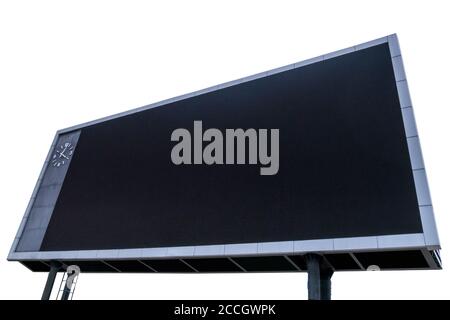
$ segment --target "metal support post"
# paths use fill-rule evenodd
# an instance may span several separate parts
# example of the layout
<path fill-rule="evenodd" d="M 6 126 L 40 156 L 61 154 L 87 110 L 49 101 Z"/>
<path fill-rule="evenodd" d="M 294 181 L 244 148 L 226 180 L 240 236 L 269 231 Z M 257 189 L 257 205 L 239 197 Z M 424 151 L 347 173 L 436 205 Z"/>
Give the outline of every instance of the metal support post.
<path fill-rule="evenodd" d="M 331 300 L 331 278 L 333 274 L 333 271 L 321 255 L 317 254 L 307 254 L 306 259 L 308 275 L 308 300 Z"/>
<path fill-rule="evenodd" d="M 61 266 L 58 262 L 52 261 L 50 264 L 50 271 L 49 271 L 45 287 L 42 295 L 41 300 L 49 300 L 56 277 L 59 270 L 60 270 Z"/>

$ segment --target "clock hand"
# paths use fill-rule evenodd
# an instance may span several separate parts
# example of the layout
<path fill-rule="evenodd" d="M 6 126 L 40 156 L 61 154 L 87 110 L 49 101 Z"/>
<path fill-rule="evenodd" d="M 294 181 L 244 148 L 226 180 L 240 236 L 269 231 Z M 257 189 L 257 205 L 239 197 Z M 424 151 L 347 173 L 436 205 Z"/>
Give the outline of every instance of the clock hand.
<path fill-rule="evenodd" d="M 66 152 L 67 147 L 65 147 L 61 153 L 60 154 L 60 155 L 64 154 L 65 150 Z"/>
<path fill-rule="evenodd" d="M 68 160 L 70 159 L 68 157 L 64 155 L 64 150 L 63 152 L 59 152 L 58 150 L 56 151 L 59 155 L 59 159 L 61 157 L 63 157 Z"/>

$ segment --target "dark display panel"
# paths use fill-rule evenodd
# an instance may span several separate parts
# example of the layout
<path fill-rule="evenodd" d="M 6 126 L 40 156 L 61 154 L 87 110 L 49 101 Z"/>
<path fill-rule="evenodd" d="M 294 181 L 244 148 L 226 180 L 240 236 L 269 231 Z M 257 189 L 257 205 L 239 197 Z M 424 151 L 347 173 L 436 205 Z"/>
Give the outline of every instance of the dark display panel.
<path fill-rule="evenodd" d="M 115 249 L 316 239 L 414 233 L 421 233 L 422 229 L 401 112 L 388 44 L 384 44 L 205 94 L 125 116 L 83 128 L 78 143 L 40 250 Z M 188 128 L 192 133 L 194 120 L 202 120 L 204 128 L 280 129 L 280 165 L 277 175 L 263 176 L 259 174 L 260 165 L 173 165 L 170 156 L 175 142 L 170 141 L 172 131 L 178 128 Z"/>

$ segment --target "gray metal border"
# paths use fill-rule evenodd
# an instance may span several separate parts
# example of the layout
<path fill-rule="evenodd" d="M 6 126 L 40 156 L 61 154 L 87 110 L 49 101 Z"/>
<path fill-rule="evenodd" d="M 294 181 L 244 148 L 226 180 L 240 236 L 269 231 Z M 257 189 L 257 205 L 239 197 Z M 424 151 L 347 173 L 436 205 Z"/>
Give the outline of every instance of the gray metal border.
<path fill-rule="evenodd" d="M 36 185 L 38 185 L 36 194 L 32 196 L 26 211 L 26 217 L 21 231 L 20 236 L 16 236 L 17 242 L 15 251 L 23 252 L 24 246 L 27 251 L 39 250 L 47 228 L 57 199 L 68 168 L 70 165 L 70 159 L 67 165 L 54 171 L 50 163 L 51 158 L 47 158 L 44 164 L 43 170 Z M 75 146 L 80 133 L 80 130 L 57 136 L 49 151 L 51 156 L 62 141 L 68 141 L 68 138 Z M 30 245 L 35 247 L 30 247 Z"/>
<path fill-rule="evenodd" d="M 59 133 L 56 133 L 54 137 L 51 145 L 46 157 L 40 173 L 32 194 L 19 227 L 12 245 L 8 257 L 9 261 L 16 253 L 15 251 L 19 242 L 21 236 L 25 227 L 28 218 L 38 191 L 49 163 L 52 153 L 60 135 Z M 29 253 L 30 257 L 35 254 Z"/>
<path fill-rule="evenodd" d="M 393 34 L 385 37 L 282 67 L 221 84 L 138 108 L 99 119 L 64 129 L 58 131 L 38 180 L 31 200 L 8 257 L 12 261 L 65 259 L 80 260 L 161 258 L 224 257 L 278 254 L 276 255 L 299 254 L 310 252 L 332 253 L 381 250 L 386 251 L 399 249 L 406 250 L 416 249 L 427 250 L 434 250 L 440 247 L 422 156 L 409 93 L 397 36 Z M 390 50 L 401 107 L 419 205 L 423 229 L 423 233 L 364 237 L 293 241 L 231 244 L 173 247 L 107 250 L 89 250 L 38 252 L 15 252 L 17 241 L 21 233 L 33 200 L 46 167 L 47 162 L 58 136 L 88 126 L 164 105 L 224 88 L 292 69 L 333 58 L 341 55 L 375 46 L 384 43 L 388 43 Z"/>
<path fill-rule="evenodd" d="M 7 259 L 24 261 L 29 260 L 110 260 L 130 259 L 167 258 L 174 258 L 178 259 L 189 258 L 223 257 L 255 256 L 304 254 L 309 252 L 328 253 L 375 251 L 382 249 L 382 251 L 424 249 L 431 250 L 426 245 L 423 233 L 408 234 L 365 237 L 337 238 L 314 240 L 289 241 L 233 244 L 169 247 L 128 249 L 103 250 L 46 251 L 34 252 L 12 252 Z"/>
<path fill-rule="evenodd" d="M 390 51 L 400 104 L 408 147 L 416 190 L 422 224 L 425 243 L 427 247 L 431 247 L 435 249 L 439 249 L 440 245 L 432 204 L 421 148 L 410 95 L 398 38 L 396 34 L 387 36 Z"/>

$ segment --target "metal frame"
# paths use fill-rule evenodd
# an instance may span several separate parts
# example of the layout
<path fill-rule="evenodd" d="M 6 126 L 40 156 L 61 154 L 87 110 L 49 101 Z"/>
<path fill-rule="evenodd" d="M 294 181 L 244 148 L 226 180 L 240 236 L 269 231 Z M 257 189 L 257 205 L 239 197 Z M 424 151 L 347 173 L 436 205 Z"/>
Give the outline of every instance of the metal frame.
<path fill-rule="evenodd" d="M 221 257 L 271 255 L 302 254 L 311 252 L 318 253 L 328 253 L 369 251 L 384 250 L 382 251 L 419 249 L 423 252 L 440 249 L 440 245 L 420 145 L 400 49 L 397 36 L 393 34 L 385 37 L 282 67 L 235 80 L 131 110 L 57 131 L 30 201 L 8 257 L 9 261 L 44 260 L 62 260 L 66 259 L 85 260 L 132 259 L 172 258 L 211 257 Z M 168 104 L 177 101 L 222 89 L 228 87 L 325 60 L 374 46 L 388 42 L 395 77 L 411 162 L 423 229 L 423 233 L 346 238 L 335 238 L 314 240 L 289 241 L 231 244 L 171 247 L 106 250 L 88 250 L 37 252 L 19 252 L 15 251 L 47 166 L 51 154 L 56 142 L 61 135 L 109 120 Z M 431 263 L 433 259 L 425 257 Z"/>

